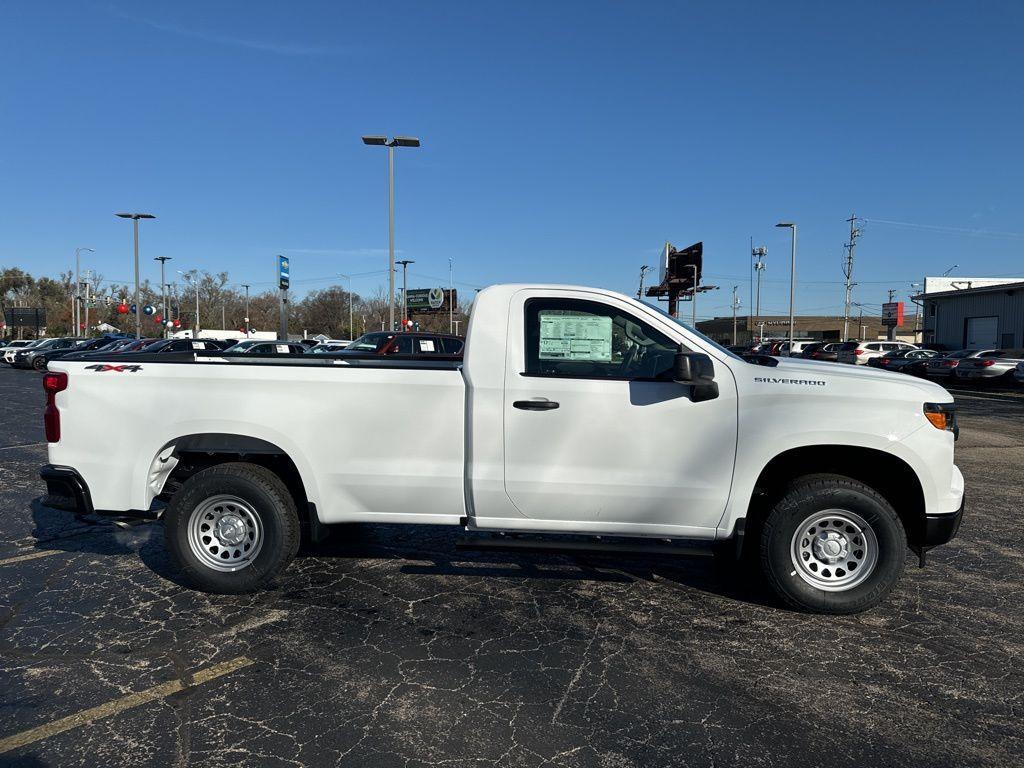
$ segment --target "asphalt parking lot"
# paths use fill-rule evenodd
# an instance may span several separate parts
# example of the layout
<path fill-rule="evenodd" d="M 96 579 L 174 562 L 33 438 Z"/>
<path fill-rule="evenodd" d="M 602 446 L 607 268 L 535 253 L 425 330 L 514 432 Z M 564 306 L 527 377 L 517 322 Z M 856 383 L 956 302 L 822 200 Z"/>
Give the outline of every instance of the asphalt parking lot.
<path fill-rule="evenodd" d="M 616 766 L 1017 766 L 1024 751 L 1024 526 L 1024 396 L 986 392 L 959 394 L 962 432 L 956 458 L 967 479 L 968 509 L 959 539 L 931 553 L 928 569 L 918 570 L 909 552 L 905 577 L 887 603 L 868 613 L 844 619 L 787 612 L 752 588 L 719 574 L 710 559 L 631 558 L 457 552 L 455 530 L 351 526 L 298 558 L 273 590 L 242 597 L 208 596 L 178 585 L 164 550 L 159 522 L 122 529 L 108 523 L 87 525 L 41 505 L 37 469 L 44 461 L 39 373 L 1 368 L 0 392 L 0 764 L 24 766 Z M 119 435 L 96 435 L 97 451 Z"/>

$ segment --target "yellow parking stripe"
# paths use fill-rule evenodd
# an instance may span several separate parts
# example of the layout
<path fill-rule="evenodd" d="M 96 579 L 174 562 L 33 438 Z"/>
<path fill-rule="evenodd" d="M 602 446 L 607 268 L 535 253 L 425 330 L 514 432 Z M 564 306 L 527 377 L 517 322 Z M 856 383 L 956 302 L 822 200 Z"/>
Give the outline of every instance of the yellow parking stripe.
<path fill-rule="evenodd" d="M 0 559 L 0 566 L 2 566 L 49 556 L 59 554 L 67 554 L 64 550 L 41 550 L 22 555 L 15 556 L 8 558 Z"/>
<path fill-rule="evenodd" d="M 7 752 L 64 732 L 168 696 L 181 691 L 188 687 L 194 687 L 210 681 L 252 664 L 252 660 L 243 656 L 228 661 L 216 664 L 201 670 L 192 675 L 189 680 L 173 680 L 51 722 L 13 735 L 0 740 L 0 754 Z"/>

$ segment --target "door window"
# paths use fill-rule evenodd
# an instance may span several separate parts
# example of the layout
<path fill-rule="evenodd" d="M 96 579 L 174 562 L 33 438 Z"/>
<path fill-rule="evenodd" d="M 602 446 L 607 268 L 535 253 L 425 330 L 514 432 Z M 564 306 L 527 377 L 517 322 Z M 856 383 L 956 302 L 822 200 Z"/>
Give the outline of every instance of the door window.
<path fill-rule="evenodd" d="M 395 340 L 390 349 L 388 350 L 389 354 L 412 354 L 413 350 L 413 339 L 407 335 L 400 335 Z"/>
<path fill-rule="evenodd" d="M 646 323 L 614 307 L 597 302 L 574 299 L 530 299 L 525 306 L 526 375 L 641 380 L 669 380 L 679 344 Z"/>

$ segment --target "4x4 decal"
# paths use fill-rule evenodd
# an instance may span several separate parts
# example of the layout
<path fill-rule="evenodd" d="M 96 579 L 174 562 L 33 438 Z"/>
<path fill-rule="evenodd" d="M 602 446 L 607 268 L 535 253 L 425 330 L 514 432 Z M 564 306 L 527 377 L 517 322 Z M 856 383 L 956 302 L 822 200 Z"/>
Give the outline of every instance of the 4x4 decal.
<path fill-rule="evenodd" d="M 93 370 L 99 372 L 111 371 L 118 372 L 136 372 L 142 369 L 142 365 L 127 364 L 123 365 L 101 364 L 86 365 L 86 370 Z"/>

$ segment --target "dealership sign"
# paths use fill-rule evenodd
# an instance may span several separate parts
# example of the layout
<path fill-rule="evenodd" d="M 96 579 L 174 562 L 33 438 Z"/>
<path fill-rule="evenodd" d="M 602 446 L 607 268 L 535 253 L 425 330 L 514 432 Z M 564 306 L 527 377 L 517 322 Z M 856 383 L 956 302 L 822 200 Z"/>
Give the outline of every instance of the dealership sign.
<path fill-rule="evenodd" d="M 890 302 L 882 304 L 882 326 L 895 327 L 902 326 L 904 319 L 904 302 Z"/>
<path fill-rule="evenodd" d="M 457 293 L 454 289 L 450 290 L 441 288 L 432 288 L 428 289 L 409 289 L 407 295 L 407 304 L 409 313 L 425 313 L 448 312 L 450 307 L 454 307 L 457 300 Z"/>

